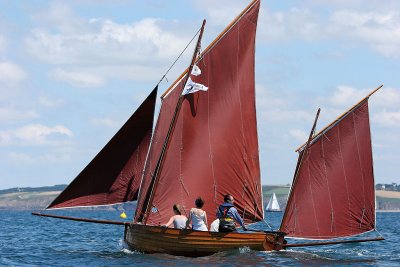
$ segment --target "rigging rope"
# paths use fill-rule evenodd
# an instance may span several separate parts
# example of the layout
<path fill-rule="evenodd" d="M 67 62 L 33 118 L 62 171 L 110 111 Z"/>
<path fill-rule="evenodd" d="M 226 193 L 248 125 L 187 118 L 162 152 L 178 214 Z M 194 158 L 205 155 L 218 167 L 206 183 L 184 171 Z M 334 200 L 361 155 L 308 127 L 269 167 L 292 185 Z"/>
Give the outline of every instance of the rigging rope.
<path fill-rule="evenodd" d="M 192 38 L 183 50 L 178 56 L 176 59 L 171 65 L 165 73 L 161 78 L 157 84 L 158 86 L 164 79 L 164 78 L 168 81 L 167 77 L 166 76 L 168 73 L 176 63 L 192 42 L 199 33 L 201 29 L 199 29 Z"/>
<path fill-rule="evenodd" d="M 377 228 L 373 229 L 378 233 L 379 236 L 383 237 L 383 235 L 379 232 Z"/>
<path fill-rule="evenodd" d="M 272 227 L 264 218 L 263 222 L 272 230 L 274 229 Z"/>

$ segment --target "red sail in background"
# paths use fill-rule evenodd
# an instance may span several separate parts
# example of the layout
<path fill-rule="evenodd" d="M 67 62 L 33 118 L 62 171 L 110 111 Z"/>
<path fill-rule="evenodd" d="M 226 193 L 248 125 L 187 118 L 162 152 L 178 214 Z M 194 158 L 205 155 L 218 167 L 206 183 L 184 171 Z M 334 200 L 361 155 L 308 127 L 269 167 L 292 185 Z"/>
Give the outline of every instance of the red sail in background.
<path fill-rule="evenodd" d="M 149 146 L 152 132 L 154 114 L 157 92 L 157 86 L 136 111 L 108 143 L 89 164 L 72 182 L 46 209 L 84 206 L 105 205 L 119 203 L 136 200 L 141 179 L 142 172 Z"/>
<path fill-rule="evenodd" d="M 190 208 L 194 207 L 194 201 L 200 195 L 205 201 L 204 209 L 207 213 L 209 224 L 215 219 L 216 209 L 223 201 L 223 195 L 230 193 L 235 197 L 235 205 L 246 222 L 263 220 L 263 213 L 256 123 L 254 62 L 255 54 L 255 37 L 259 6 L 259 1 L 255 1 L 253 5 L 214 43 L 202 55 L 197 64 L 203 73 L 198 77 L 191 76 L 194 81 L 209 87 L 208 91 L 189 94 L 185 96 L 166 154 L 158 181 L 154 188 L 154 195 L 147 223 L 156 225 L 166 223 L 173 214 L 172 206 L 176 203 L 184 206 L 184 214 L 188 215 Z M 182 79 L 169 94 L 164 98 L 153 139 L 139 197 L 135 221 L 140 220 L 142 210 L 147 200 L 154 171 L 179 95 L 182 84 Z"/>
<path fill-rule="evenodd" d="M 325 239 L 355 235 L 375 229 L 375 198 L 370 129 L 369 121 L 368 98 L 347 113 L 337 122 L 315 137 L 312 141 L 308 151 L 301 151 L 300 154 L 305 153 L 294 182 L 280 230 L 293 237 L 316 239 Z"/>

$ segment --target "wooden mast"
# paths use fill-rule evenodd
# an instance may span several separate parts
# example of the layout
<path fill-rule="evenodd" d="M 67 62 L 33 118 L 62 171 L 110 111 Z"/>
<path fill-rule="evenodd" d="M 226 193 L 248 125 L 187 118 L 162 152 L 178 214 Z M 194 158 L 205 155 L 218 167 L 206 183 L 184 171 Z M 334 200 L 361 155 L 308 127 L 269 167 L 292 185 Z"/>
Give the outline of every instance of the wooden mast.
<path fill-rule="evenodd" d="M 150 211 L 152 204 L 155 190 L 157 186 L 157 182 L 159 178 L 161 168 L 163 164 L 168 147 L 170 142 L 170 138 L 174 130 L 179 112 L 181 108 L 184 97 L 182 93 L 190 77 L 190 73 L 191 73 L 197 58 L 200 49 L 202 36 L 203 36 L 204 28 L 207 20 L 203 20 L 203 21 L 197 42 L 188 71 L 181 89 L 178 101 L 167 133 L 162 149 L 160 156 L 155 169 L 155 173 L 151 182 L 150 189 L 147 199 L 147 205 L 143 205 L 142 214 L 140 218 L 145 225 L 147 222 L 148 214 Z"/>
<path fill-rule="evenodd" d="M 294 187 L 295 186 L 298 175 L 298 172 L 300 168 L 302 162 L 307 152 L 308 147 L 312 139 L 316 127 L 317 121 L 319 117 L 320 112 L 320 108 L 318 108 L 317 113 L 315 117 L 313 125 L 309 135 L 308 141 L 306 143 L 305 149 L 303 150 L 299 156 L 294 176 L 293 181 L 289 194 L 287 205 L 288 207 L 291 202 L 293 198 L 292 190 Z M 285 212 L 281 221 L 280 231 L 283 231 L 282 227 L 282 223 L 283 223 L 287 215 L 287 209 L 285 209 Z"/>
<path fill-rule="evenodd" d="M 315 135 L 314 136 L 312 141 L 319 136 L 330 127 L 337 123 L 339 121 L 349 113 L 356 107 L 359 105 L 367 99 L 373 94 L 377 91 L 383 87 L 383 85 L 381 85 L 375 89 L 371 92 L 365 97 L 356 104 L 346 111 L 331 123 L 325 127 Z M 297 152 L 301 150 L 306 144 L 307 143 L 303 143 L 302 145 L 298 147 L 295 151 Z"/>
<path fill-rule="evenodd" d="M 118 221 L 110 220 L 88 219 L 90 218 L 80 218 L 67 216 L 63 216 L 50 214 L 46 214 L 34 212 L 33 212 L 30 214 L 37 216 L 47 217 L 61 219 L 77 221 L 84 222 L 96 223 L 103 224 L 123 225 L 130 225 L 130 223 L 128 222 Z"/>
<path fill-rule="evenodd" d="M 386 239 L 382 237 L 378 237 L 376 238 L 361 239 L 351 240 L 343 240 L 337 241 L 317 242 L 301 243 L 285 244 L 281 245 L 286 249 L 286 248 L 295 247 L 317 246 L 327 245 L 331 245 L 349 243 L 358 243 L 367 242 L 382 241 Z"/>

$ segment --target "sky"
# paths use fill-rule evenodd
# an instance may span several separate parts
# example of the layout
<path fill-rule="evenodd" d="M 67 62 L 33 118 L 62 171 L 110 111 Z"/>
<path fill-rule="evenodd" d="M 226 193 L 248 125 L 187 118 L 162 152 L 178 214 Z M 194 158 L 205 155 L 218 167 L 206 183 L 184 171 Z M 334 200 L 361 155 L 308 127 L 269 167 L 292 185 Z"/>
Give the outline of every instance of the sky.
<path fill-rule="evenodd" d="M 0 0 L 0 188 L 45 186 L 70 183 L 109 140 L 142 102 L 198 30 L 203 18 L 207 20 L 202 46 L 206 47 L 241 11 L 251 1 L 235 0 L 170 1 L 154 0 L 106 0 L 36 1 Z M 317 109 L 322 108 L 317 130 L 321 129 L 381 84 L 383 88 L 370 98 L 370 113 L 375 179 L 376 183 L 400 183 L 399 163 L 400 137 L 400 1 L 394 0 L 323 0 L 284 1 L 262 1 L 258 25 L 256 47 L 256 85 L 259 144 L 262 179 L 263 184 L 291 184 L 297 159 L 296 148 L 306 141 Z M 162 94 L 189 64 L 193 48 L 189 48 L 159 86 Z"/>

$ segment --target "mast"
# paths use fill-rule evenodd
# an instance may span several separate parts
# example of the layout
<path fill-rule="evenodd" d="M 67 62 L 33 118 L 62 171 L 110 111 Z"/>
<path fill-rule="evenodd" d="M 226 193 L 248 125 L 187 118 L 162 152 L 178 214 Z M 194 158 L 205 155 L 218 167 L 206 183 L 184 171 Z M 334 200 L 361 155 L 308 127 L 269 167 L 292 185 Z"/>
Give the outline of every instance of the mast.
<path fill-rule="evenodd" d="M 203 21 L 197 42 L 187 74 L 185 80 L 181 89 L 179 97 L 178 102 L 175 109 L 166 138 L 165 138 L 163 147 L 158 161 L 156 166 L 155 173 L 151 182 L 151 188 L 149 191 L 149 195 L 147 199 L 147 205 L 143 206 L 142 214 L 139 220 L 145 224 L 147 223 L 148 214 L 152 205 L 155 190 L 157 186 L 157 182 L 160 174 L 160 170 L 164 160 L 169 144 L 170 137 L 174 130 L 176 122 L 182 103 L 184 97 L 182 93 L 189 79 L 200 49 L 201 45 L 201 41 L 203 34 L 206 21 L 207 20 L 203 20 Z"/>
<path fill-rule="evenodd" d="M 185 95 L 172 133 L 169 137 L 167 150 L 161 163 L 159 161 L 169 130 L 185 79 L 181 76 L 174 84 L 172 89 L 164 95 L 153 138 L 151 148 L 144 172 L 139 199 L 134 221 L 142 223 L 147 215 L 146 224 L 157 225 L 170 218 L 172 204 L 179 203 L 186 210 L 196 197 L 201 196 L 207 203 L 205 209 L 212 220 L 215 215 L 215 206 L 228 191 L 237 196 L 237 208 L 247 222 L 262 220 L 262 203 L 259 168 L 258 145 L 255 108 L 255 81 L 254 77 L 255 67 L 255 39 L 260 1 L 254 1 L 231 25 L 213 44 L 207 51 L 199 56 L 195 62 L 201 69 L 201 74 L 197 76 L 190 75 L 193 82 L 206 85 L 209 89 L 205 92 Z M 151 206 L 147 207 L 151 195 Z M 158 176 L 154 182 L 157 167 Z"/>
<path fill-rule="evenodd" d="M 373 94 L 383 87 L 383 85 L 381 85 L 372 91 L 365 97 L 356 104 L 354 105 L 336 119 L 331 123 L 318 132 L 314 137 L 312 141 L 313 143 L 320 136 L 330 128 L 336 124 L 348 114 L 366 100 Z M 302 150 L 306 144 L 307 143 L 304 143 L 295 150 L 297 152 Z"/>
<path fill-rule="evenodd" d="M 305 149 L 300 152 L 294 176 L 292 185 L 289 194 L 288 203 L 287 201 L 287 206 L 289 206 L 293 199 L 293 189 L 295 186 L 299 171 L 302 162 L 305 156 L 303 155 L 307 153 L 307 151 L 308 147 L 312 139 L 316 127 L 317 121 L 319 117 L 320 112 L 320 108 L 318 108 L 317 113 L 315 117 L 313 125 L 309 135 L 308 141 L 306 142 Z M 282 223 L 284 222 L 287 215 L 288 209 L 285 209 L 285 212 L 281 222 L 280 230 L 282 230 Z"/>

